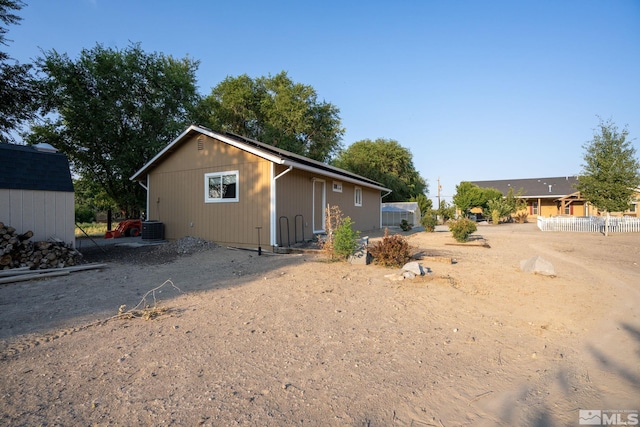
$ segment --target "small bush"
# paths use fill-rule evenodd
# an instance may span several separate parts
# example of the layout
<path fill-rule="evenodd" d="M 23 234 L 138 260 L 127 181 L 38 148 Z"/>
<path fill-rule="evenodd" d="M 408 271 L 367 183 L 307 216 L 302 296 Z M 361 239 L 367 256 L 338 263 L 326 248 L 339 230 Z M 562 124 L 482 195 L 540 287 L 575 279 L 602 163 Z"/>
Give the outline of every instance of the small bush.
<path fill-rule="evenodd" d="M 96 221 L 96 216 L 94 211 L 90 208 L 86 206 L 76 205 L 75 210 L 75 222 L 80 223 L 90 223 Z"/>
<path fill-rule="evenodd" d="M 403 219 L 401 222 L 400 227 L 403 231 L 408 231 L 412 229 L 412 224 L 409 224 L 407 220 Z"/>
<path fill-rule="evenodd" d="M 352 228 L 353 223 L 349 217 L 345 217 L 341 222 L 337 229 L 335 230 L 333 238 L 333 252 L 339 257 L 346 258 L 354 253 L 358 245 L 357 240 L 359 237 L 359 232 Z"/>
<path fill-rule="evenodd" d="M 436 217 L 432 214 L 426 214 L 420 220 L 421 224 L 427 232 L 434 232 L 438 221 Z"/>
<path fill-rule="evenodd" d="M 499 224 L 501 217 L 501 212 L 498 210 L 492 210 L 491 213 L 492 223 L 495 225 Z"/>
<path fill-rule="evenodd" d="M 514 214 L 514 219 L 519 223 L 527 223 L 528 221 L 528 213 L 525 211 L 521 212 L 520 212 L 515 215 Z"/>
<path fill-rule="evenodd" d="M 470 235 L 477 230 L 476 223 L 467 218 L 461 218 L 455 221 L 451 221 L 449 224 L 449 228 L 455 240 L 459 242 L 463 242 L 467 241 L 469 235 Z"/>
<path fill-rule="evenodd" d="M 389 235 L 388 229 L 385 229 L 385 233 L 382 240 L 375 243 L 369 247 L 369 252 L 373 257 L 376 264 L 393 267 L 402 266 L 410 260 L 410 247 L 406 239 L 400 235 Z"/>

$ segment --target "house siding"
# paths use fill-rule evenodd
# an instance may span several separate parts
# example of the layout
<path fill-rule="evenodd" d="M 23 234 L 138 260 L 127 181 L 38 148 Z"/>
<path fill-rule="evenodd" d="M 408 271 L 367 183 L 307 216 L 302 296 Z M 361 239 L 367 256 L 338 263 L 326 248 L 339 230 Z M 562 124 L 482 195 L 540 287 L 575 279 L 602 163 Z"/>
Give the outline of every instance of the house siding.
<path fill-rule="evenodd" d="M 187 140 L 168 158 L 149 173 L 148 219 L 160 221 L 164 224 L 165 238 L 171 240 L 178 239 L 185 236 L 196 236 L 222 244 L 241 245 L 258 245 L 258 237 L 256 227 L 261 227 L 261 244 L 266 243 L 266 237 L 270 232 L 269 214 L 270 186 L 270 162 L 204 135 L 198 135 Z M 238 171 L 238 202 L 205 203 L 204 175 L 209 172 Z"/>
<path fill-rule="evenodd" d="M 276 202 L 277 206 L 276 243 L 280 245 L 286 245 L 288 239 L 293 244 L 296 239 L 301 240 L 304 232 L 304 238 L 308 240 L 314 234 L 313 219 L 313 190 L 314 180 L 325 180 L 325 205 L 321 208 L 316 206 L 316 213 L 326 209 L 326 205 L 338 206 L 344 217 L 350 217 L 354 224 L 354 229 L 361 231 L 375 230 L 380 228 L 380 191 L 312 173 L 294 169 L 277 180 L 277 189 Z M 362 189 L 362 206 L 355 206 L 354 199 L 355 186 Z M 342 192 L 333 191 L 333 182 L 340 182 L 342 186 Z M 275 172 L 276 176 L 287 169 L 278 165 Z M 316 193 L 316 205 L 320 199 Z M 289 226 L 289 230 L 287 234 L 287 221 Z M 321 222 L 316 220 L 317 225 Z M 323 229 L 325 224 L 321 224 Z"/>

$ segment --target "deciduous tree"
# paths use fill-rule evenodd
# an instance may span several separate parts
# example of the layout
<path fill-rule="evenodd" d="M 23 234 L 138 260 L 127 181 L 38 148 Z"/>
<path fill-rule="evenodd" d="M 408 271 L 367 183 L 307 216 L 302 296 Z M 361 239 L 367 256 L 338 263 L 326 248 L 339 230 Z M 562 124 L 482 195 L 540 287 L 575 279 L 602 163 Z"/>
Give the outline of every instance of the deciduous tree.
<path fill-rule="evenodd" d="M 427 193 L 428 189 L 427 183 L 419 174 L 414 166 L 411 152 L 400 145 L 397 141 L 389 139 L 378 139 L 374 141 L 366 139 L 354 143 L 346 149 L 340 152 L 332 163 L 336 166 L 378 182 L 393 191 L 384 201 L 389 202 L 397 201 L 403 202 Z"/>
<path fill-rule="evenodd" d="M 319 101 L 315 88 L 299 83 L 294 83 L 284 71 L 276 75 L 253 79 L 246 75 L 235 77 L 228 77 L 214 88 L 209 96 L 203 99 L 198 108 L 199 119 L 204 125 L 216 130 L 232 132 L 247 137 L 323 162 L 328 161 L 341 147 L 341 140 L 344 133 L 339 115 L 339 109 L 330 103 Z"/>
<path fill-rule="evenodd" d="M 22 124 L 32 119 L 36 116 L 38 96 L 31 71 L 33 67 L 29 64 L 20 64 L 16 61 L 12 61 L 8 54 L 0 51 L 0 142 L 11 142 Z M 21 10 L 24 5 L 22 1 L 0 0 L 0 45 L 8 45 L 9 41 L 6 37 L 9 25 L 18 24 L 22 18 L 12 12 Z"/>
<path fill-rule="evenodd" d="M 621 130 L 610 120 L 606 121 L 600 120 L 599 126 L 594 132 L 593 139 L 584 145 L 584 159 L 583 168 L 576 187 L 582 197 L 599 209 L 608 213 L 628 210 L 632 196 L 640 185 L 640 164 L 636 156 L 636 151 L 628 138 L 629 133 L 626 127 Z"/>
<path fill-rule="evenodd" d="M 41 82 L 45 103 L 44 112 L 53 116 L 45 124 L 34 127 L 29 139 L 33 142 L 44 140 L 52 144 L 68 155 L 75 173 L 96 183 L 113 199 L 125 216 L 136 217 L 145 200 L 145 192 L 139 185 L 129 180 L 130 176 L 189 124 L 192 110 L 199 99 L 196 88 L 196 71 L 199 63 L 188 58 L 178 59 L 158 53 L 147 53 L 136 43 L 123 50 L 106 48 L 99 44 L 93 48 L 82 50 L 78 59 L 74 60 L 53 50 L 44 53 L 43 57 L 38 59 L 37 64 L 44 77 Z"/>

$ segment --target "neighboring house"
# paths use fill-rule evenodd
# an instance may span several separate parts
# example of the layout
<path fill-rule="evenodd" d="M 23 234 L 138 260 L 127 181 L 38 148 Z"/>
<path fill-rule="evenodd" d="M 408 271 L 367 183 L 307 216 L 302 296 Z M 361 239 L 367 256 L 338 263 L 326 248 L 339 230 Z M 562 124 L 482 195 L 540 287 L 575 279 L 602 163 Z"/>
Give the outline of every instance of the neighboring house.
<path fill-rule="evenodd" d="M 507 195 L 511 188 L 516 195 L 522 189 L 522 196 L 527 202 L 527 210 L 529 215 L 533 217 L 541 216 L 545 217 L 562 215 L 579 216 L 600 215 L 599 210 L 582 198 L 576 188 L 579 178 L 575 176 L 558 177 L 483 181 L 472 181 L 472 183 L 482 188 L 494 188 Z M 640 201 L 640 192 L 636 192 L 636 199 L 632 204 L 629 211 L 611 214 L 637 216 L 637 205 Z"/>
<path fill-rule="evenodd" d="M 406 220 L 411 226 L 420 226 L 421 213 L 420 208 L 417 202 L 389 202 L 382 204 L 382 226 L 385 227 L 400 226 L 402 220 Z"/>
<path fill-rule="evenodd" d="M 32 241 L 46 241 L 52 239 L 58 239 L 75 246 L 75 236 L 74 189 L 67 157 L 48 144 L 40 144 L 28 146 L 0 143 L 0 205 L 0 221 L 15 228 L 18 233 L 33 232 Z"/>
<path fill-rule="evenodd" d="M 511 188 L 516 195 L 522 189 L 522 196 L 527 202 L 528 214 L 533 217 L 541 216 L 545 217 L 563 215 L 583 216 L 589 214 L 587 205 L 575 187 L 578 181 L 578 176 L 566 176 L 560 177 L 504 180 L 486 181 L 472 181 L 472 183 L 482 188 L 494 188 L 507 195 Z"/>
<path fill-rule="evenodd" d="M 350 217 L 358 231 L 381 229 L 381 199 L 391 191 L 376 182 L 357 175 L 257 141 L 231 134 L 215 132 L 192 124 L 130 178 L 140 182 L 147 190 L 147 219 L 164 224 L 164 237 L 171 240 L 187 236 L 193 236 L 223 244 L 250 247 L 261 245 L 284 246 L 312 238 L 314 234 L 325 233 L 326 206 L 339 206 L 344 216 Z"/>

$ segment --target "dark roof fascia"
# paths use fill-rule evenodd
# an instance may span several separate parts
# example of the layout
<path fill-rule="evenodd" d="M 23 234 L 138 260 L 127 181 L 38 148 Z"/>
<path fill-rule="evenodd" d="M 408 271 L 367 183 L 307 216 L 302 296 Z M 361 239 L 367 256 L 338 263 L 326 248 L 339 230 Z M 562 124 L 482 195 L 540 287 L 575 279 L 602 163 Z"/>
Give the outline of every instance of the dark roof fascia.
<path fill-rule="evenodd" d="M 40 151 L 32 146 L 0 143 L 0 187 L 6 189 L 48 191 L 74 192 L 73 183 L 67 157 L 64 153 Z"/>
<path fill-rule="evenodd" d="M 380 183 L 359 175 L 337 167 L 326 164 L 276 147 L 248 138 L 228 132 L 224 134 L 238 140 L 255 146 L 261 149 L 271 153 L 285 160 L 296 163 L 327 172 L 344 176 L 344 177 L 349 178 L 366 183 L 372 186 L 381 187 L 385 190 L 390 190 L 383 187 Z"/>
<path fill-rule="evenodd" d="M 190 136 L 199 133 L 232 145 L 238 148 L 252 153 L 275 163 L 318 173 L 347 180 L 369 187 L 390 192 L 391 190 L 374 181 L 333 166 L 310 159 L 258 141 L 231 133 L 221 134 L 201 126 L 191 125 L 179 136 L 170 143 L 130 178 L 132 180 L 144 181 L 146 175 L 152 168 L 160 163 Z"/>

